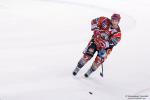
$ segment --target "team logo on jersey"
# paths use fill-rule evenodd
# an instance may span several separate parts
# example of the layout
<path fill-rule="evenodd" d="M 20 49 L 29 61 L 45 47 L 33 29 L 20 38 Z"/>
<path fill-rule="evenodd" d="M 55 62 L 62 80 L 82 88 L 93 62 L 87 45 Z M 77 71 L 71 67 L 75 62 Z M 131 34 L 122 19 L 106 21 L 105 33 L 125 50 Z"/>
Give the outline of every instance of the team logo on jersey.
<path fill-rule="evenodd" d="M 107 28 L 107 23 L 106 18 L 102 23 L 102 28 Z"/>

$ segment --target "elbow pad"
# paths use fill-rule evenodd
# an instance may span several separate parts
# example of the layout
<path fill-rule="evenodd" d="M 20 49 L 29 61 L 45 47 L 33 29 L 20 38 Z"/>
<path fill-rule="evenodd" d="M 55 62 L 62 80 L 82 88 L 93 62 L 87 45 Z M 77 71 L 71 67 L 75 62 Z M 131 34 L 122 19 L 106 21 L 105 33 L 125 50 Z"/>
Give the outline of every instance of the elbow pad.
<path fill-rule="evenodd" d="M 93 19 L 91 22 L 91 29 L 92 31 L 96 29 L 100 29 L 98 27 L 98 22 L 99 18 L 95 18 L 97 19 Z"/>

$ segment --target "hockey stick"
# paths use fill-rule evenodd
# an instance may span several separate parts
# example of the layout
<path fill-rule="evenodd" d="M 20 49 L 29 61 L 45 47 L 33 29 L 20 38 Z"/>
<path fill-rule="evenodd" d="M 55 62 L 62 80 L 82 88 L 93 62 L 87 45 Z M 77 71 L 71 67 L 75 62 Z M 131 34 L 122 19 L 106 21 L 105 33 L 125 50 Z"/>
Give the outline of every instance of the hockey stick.
<path fill-rule="evenodd" d="M 103 63 L 102 65 L 102 72 L 100 72 L 100 76 L 103 77 Z"/>

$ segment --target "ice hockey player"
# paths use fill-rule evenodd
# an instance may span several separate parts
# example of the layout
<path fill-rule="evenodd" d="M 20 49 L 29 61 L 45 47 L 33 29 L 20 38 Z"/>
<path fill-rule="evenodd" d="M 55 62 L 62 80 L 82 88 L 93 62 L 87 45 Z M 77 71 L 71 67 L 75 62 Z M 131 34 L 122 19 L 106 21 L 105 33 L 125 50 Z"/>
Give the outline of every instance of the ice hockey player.
<path fill-rule="evenodd" d="M 120 28 L 118 24 L 119 24 L 121 18 L 119 14 L 113 13 L 110 19 L 106 17 L 102 16 L 98 18 L 92 20 L 91 23 L 91 30 L 93 31 L 93 35 L 91 39 L 88 44 L 83 53 L 84 54 L 82 58 L 79 61 L 76 67 L 73 72 L 74 77 L 79 71 L 93 56 L 97 51 L 97 55 L 93 63 L 92 64 L 91 68 L 84 74 L 85 77 L 89 77 L 91 73 L 95 71 L 106 59 L 108 55 L 109 55 L 113 48 L 113 47 L 117 45 L 121 38 L 121 32 Z"/>

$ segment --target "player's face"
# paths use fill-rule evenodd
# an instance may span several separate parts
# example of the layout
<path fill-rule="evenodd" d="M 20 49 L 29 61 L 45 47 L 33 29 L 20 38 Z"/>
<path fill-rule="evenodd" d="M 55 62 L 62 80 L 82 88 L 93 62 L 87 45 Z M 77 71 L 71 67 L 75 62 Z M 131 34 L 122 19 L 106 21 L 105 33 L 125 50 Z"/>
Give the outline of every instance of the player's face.
<path fill-rule="evenodd" d="M 113 26 L 116 27 L 118 26 L 119 22 L 118 20 L 112 19 L 111 21 Z"/>

